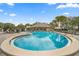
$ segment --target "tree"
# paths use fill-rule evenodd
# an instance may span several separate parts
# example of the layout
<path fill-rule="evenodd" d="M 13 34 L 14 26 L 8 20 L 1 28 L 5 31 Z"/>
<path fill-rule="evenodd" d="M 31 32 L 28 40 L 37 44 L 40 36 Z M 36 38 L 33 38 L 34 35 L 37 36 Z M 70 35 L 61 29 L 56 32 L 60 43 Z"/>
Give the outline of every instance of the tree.
<path fill-rule="evenodd" d="M 25 26 L 22 24 L 20 24 L 16 26 L 16 31 L 18 32 L 25 31 Z"/>
<path fill-rule="evenodd" d="M 56 28 L 57 27 L 59 29 L 63 29 L 67 26 L 67 22 L 68 18 L 67 17 L 62 15 L 63 16 L 56 16 L 55 19 L 56 20 L 54 20 L 50 23 L 51 27 Z"/>
<path fill-rule="evenodd" d="M 78 30 L 79 28 L 79 16 L 75 17 L 74 18 L 74 22 L 77 27 L 78 25 Z"/>
<path fill-rule="evenodd" d="M 67 17 L 62 15 L 63 16 L 56 16 L 55 18 L 58 23 L 58 25 L 59 29 L 60 29 L 64 28 L 62 27 L 65 26 L 67 21 Z"/>
<path fill-rule="evenodd" d="M 54 21 L 50 22 L 50 26 L 52 29 L 56 29 L 54 28 L 58 26 L 58 25 L 56 20 L 52 20 Z"/>
<path fill-rule="evenodd" d="M 31 26 L 31 24 L 25 24 L 25 28 L 28 28 L 26 27 Z"/>
<path fill-rule="evenodd" d="M 15 30 L 15 25 L 10 23 L 5 23 L 4 26 L 4 31 L 9 32 L 14 32 Z"/>
<path fill-rule="evenodd" d="M 4 25 L 5 24 L 0 22 L 0 30 L 3 31 Z"/>
<path fill-rule="evenodd" d="M 28 28 L 32 25 L 30 24 L 25 24 L 25 31 L 29 29 Z"/>

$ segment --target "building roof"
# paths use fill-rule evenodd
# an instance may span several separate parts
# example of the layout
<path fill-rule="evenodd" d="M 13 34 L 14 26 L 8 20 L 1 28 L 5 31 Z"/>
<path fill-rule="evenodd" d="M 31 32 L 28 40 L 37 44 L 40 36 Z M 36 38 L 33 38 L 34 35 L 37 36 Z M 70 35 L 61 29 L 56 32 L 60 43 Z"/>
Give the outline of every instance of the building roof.
<path fill-rule="evenodd" d="M 45 23 L 37 23 L 32 26 L 30 27 L 50 27 L 49 24 Z"/>

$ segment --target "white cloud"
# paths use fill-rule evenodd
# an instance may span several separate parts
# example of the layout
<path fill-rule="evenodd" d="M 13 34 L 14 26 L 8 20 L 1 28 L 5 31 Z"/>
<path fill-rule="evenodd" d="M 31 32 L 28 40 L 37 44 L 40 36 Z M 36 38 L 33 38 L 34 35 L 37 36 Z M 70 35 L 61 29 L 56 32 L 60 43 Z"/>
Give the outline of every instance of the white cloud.
<path fill-rule="evenodd" d="M 11 13 L 11 14 L 8 15 L 12 17 L 16 16 L 16 14 L 15 13 Z"/>
<path fill-rule="evenodd" d="M 79 4 L 75 3 L 68 3 L 64 4 L 60 4 L 57 8 L 58 9 L 61 8 L 59 9 L 68 8 L 79 8 Z"/>
<path fill-rule="evenodd" d="M 4 12 L 2 11 L 4 10 L 0 9 L 0 13 Z"/>
<path fill-rule="evenodd" d="M 48 3 L 48 5 L 55 5 L 57 3 Z"/>
<path fill-rule="evenodd" d="M 16 4 L 12 3 L 6 3 L 10 6 L 14 6 Z"/>
<path fill-rule="evenodd" d="M 69 15 L 71 13 L 65 12 L 67 13 L 63 13 L 63 15 Z"/>

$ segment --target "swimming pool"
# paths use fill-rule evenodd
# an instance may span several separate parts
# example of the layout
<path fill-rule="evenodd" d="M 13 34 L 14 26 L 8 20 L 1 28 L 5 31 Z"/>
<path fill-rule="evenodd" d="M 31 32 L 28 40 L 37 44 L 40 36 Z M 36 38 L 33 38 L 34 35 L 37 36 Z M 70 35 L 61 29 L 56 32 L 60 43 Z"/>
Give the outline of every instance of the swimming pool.
<path fill-rule="evenodd" d="M 74 38 L 71 34 L 60 33 L 54 32 L 50 32 L 40 31 L 36 31 L 34 32 L 30 33 L 32 32 L 23 32 L 14 34 L 11 36 L 9 36 L 9 38 L 3 41 L 1 45 L 1 50 L 10 55 L 17 56 L 24 56 L 28 55 L 33 56 L 38 55 L 43 56 L 47 56 L 45 55 L 49 56 L 53 56 L 56 55 L 54 56 L 66 55 L 70 55 L 77 52 L 79 49 L 79 41 Z"/>
<path fill-rule="evenodd" d="M 27 50 L 38 51 L 52 50 L 53 50 L 57 49 L 62 48 L 68 44 L 68 38 L 63 35 L 53 32 L 40 31 L 37 31 L 33 32 L 29 35 L 25 35 L 19 36 L 11 40 L 11 45 L 15 46 L 15 47 Z"/>

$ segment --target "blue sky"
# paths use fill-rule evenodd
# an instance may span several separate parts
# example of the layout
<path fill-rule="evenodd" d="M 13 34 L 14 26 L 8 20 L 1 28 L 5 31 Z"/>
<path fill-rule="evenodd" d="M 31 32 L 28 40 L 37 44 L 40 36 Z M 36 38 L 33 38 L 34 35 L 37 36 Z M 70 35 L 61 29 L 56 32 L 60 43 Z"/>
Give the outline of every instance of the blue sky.
<path fill-rule="evenodd" d="M 5 22 L 16 24 L 23 23 L 24 24 L 29 23 L 40 22 L 44 23 L 43 22 L 47 23 L 51 22 L 54 18 L 54 17 L 59 15 L 72 16 L 79 16 L 79 4 L 77 3 L 1 3 L 0 6 L 0 22 L 2 22 L 7 23 Z"/>

